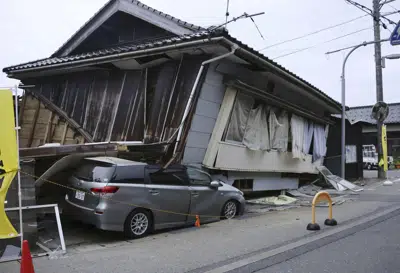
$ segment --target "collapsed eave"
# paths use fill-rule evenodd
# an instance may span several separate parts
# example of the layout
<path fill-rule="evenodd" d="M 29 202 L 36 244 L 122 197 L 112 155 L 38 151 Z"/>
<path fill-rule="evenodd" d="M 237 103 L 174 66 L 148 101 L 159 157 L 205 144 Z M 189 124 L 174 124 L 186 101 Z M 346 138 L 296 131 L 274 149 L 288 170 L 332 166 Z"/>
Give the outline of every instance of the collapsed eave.
<path fill-rule="evenodd" d="M 158 40 L 150 43 L 113 48 L 77 55 L 58 58 L 50 58 L 5 68 L 2 70 L 11 78 L 22 79 L 32 76 L 32 73 L 60 70 L 68 70 L 118 61 L 147 56 L 193 48 L 197 49 L 204 46 L 214 44 L 218 44 L 228 48 L 236 47 L 235 56 L 249 63 L 271 71 L 295 84 L 300 86 L 326 103 L 329 107 L 332 114 L 339 114 L 341 111 L 341 105 L 317 88 L 283 67 L 223 31 L 212 33 L 206 31 L 196 33 L 163 40 Z"/>

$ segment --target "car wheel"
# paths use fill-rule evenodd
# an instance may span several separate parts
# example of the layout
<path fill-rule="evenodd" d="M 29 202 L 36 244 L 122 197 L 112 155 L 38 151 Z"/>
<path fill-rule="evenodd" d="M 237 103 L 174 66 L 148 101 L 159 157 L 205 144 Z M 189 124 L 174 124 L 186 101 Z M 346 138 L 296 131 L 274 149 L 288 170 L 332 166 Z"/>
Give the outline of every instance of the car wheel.
<path fill-rule="evenodd" d="M 239 210 L 239 206 L 237 202 L 233 200 L 228 200 L 224 205 L 222 209 L 222 214 L 221 212 L 222 219 L 230 219 L 234 218 L 237 214 Z"/>
<path fill-rule="evenodd" d="M 142 209 L 136 209 L 129 214 L 125 222 L 125 224 L 124 231 L 126 236 L 133 239 L 144 237 L 151 231 L 152 227 L 152 219 L 151 214 L 149 211 Z"/>

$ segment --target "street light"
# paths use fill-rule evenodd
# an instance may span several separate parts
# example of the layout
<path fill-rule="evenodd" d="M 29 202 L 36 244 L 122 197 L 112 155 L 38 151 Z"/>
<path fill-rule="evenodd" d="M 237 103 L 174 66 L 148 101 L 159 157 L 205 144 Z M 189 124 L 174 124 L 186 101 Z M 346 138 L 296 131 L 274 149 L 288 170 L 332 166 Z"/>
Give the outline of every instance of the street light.
<path fill-rule="evenodd" d="M 365 42 L 349 48 L 351 48 L 351 49 L 345 57 L 344 62 L 343 60 L 341 79 L 341 86 L 342 112 L 342 118 L 341 116 L 342 122 L 342 126 L 341 145 L 341 175 L 344 180 L 345 178 L 345 127 L 346 115 L 345 94 L 346 90 L 345 89 L 345 66 L 348 59 L 351 54 L 357 49 L 363 46 L 387 41 L 390 39 L 382 39 L 384 40 Z M 330 54 L 338 52 L 344 49 L 338 49 L 340 50 L 331 51 L 326 53 L 326 54 Z"/>
<path fill-rule="evenodd" d="M 392 54 L 390 55 L 384 56 L 381 58 L 382 68 L 385 68 L 385 60 L 388 59 L 400 59 L 400 54 Z"/>

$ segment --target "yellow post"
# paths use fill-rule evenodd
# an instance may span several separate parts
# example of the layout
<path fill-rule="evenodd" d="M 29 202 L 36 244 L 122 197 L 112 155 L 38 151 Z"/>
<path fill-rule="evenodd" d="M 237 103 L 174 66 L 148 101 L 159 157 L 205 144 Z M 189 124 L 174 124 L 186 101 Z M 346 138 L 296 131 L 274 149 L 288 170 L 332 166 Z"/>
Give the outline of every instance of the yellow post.
<path fill-rule="evenodd" d="M 325 225 L 332 226 L 337 225 L 337 221 L 333 219 L 332 204 L 332 200 L 328 192 L 324 191 L 322 191 L 317 193 L 313 199 L 312 204 L 312 222 L 307 226 L 307 230 L 319 230 L 320 228 L 316 221 L 315 211 L 315 207 L 318 202 L 324 201 L 328 201 L 329 211 L 328 219 L 325 220 Z"/>

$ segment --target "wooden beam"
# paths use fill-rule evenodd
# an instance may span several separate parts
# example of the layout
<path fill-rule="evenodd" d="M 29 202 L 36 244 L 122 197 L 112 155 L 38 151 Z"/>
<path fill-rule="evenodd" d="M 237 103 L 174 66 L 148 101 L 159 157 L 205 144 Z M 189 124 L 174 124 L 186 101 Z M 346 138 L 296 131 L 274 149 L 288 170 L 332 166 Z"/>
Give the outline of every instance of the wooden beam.
<path fill-rule="evenodd" d="M 29 92 L 41 102 L 49 109 L 57 114 L 64 119 L 68 123 L 70 127 L 76 130 L 84 137 L 87 142 L 93 142 L 93 139 L 91 135 L 85 130 L 75 121 L 71 118 L 65 112 L 43 95 L 39 94 L 36 93 L 31 90 L 27 90 L 25 91 Z"/>
<path fill-rule="evenodd" d="M 33 122 L 31 130 L 29 134 L 28 143 L 28 147 L 31 147 L 33 139 L 36 126 L 37 120 L 39 115 L 41 103 L 39 99 L 38 101 L 38 104 L 35 111 L 34 115 Z"/>

